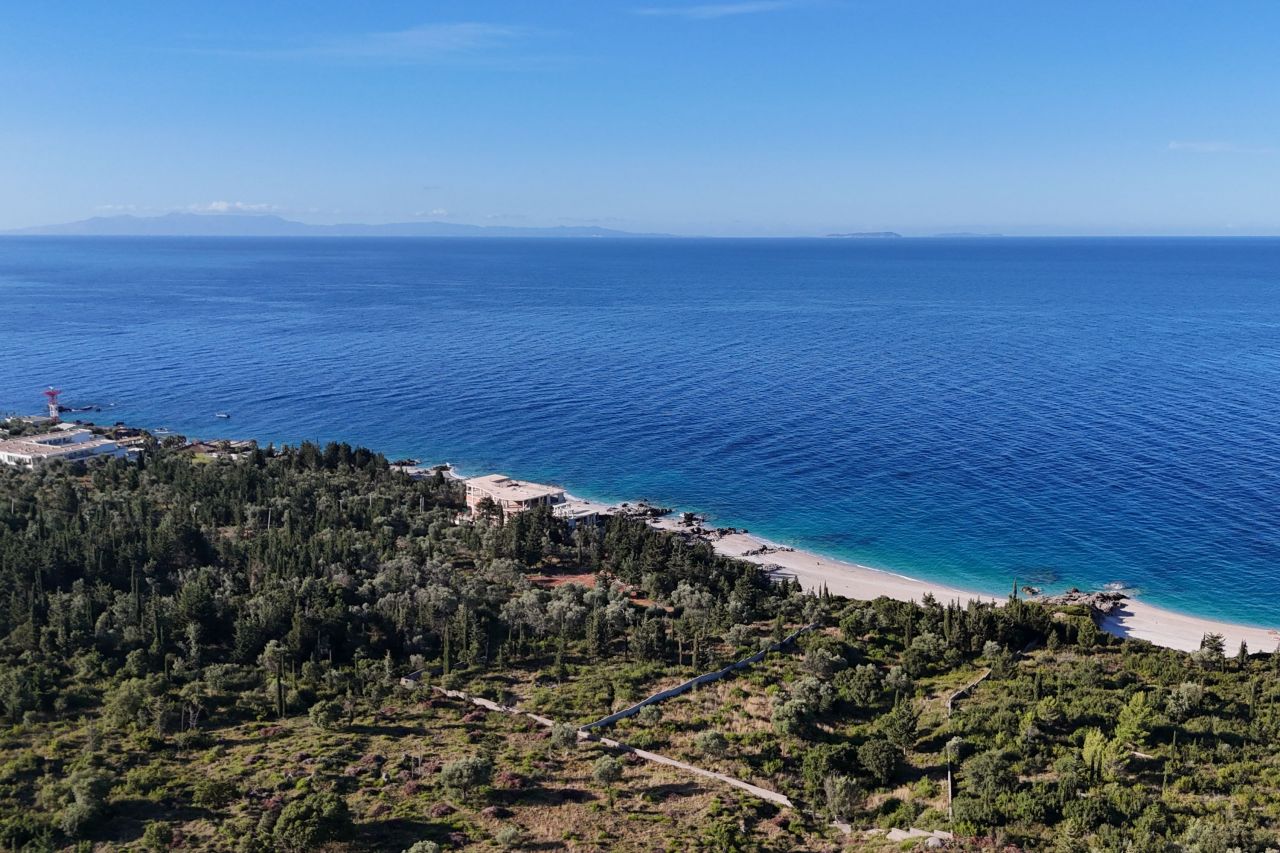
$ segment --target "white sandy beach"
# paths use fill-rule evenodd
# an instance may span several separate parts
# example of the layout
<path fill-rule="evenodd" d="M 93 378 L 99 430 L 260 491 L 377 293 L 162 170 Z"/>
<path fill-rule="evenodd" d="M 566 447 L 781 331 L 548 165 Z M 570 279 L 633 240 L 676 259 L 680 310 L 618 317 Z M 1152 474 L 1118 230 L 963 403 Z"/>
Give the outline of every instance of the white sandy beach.
<path fill-rule="evenodd" d="M 940 601 L 967 600 L 1000 601 L 998 597 L 911 578 L 857 564 L 832 559 L 802 550 L 782 551 L 746 556 L 747 552 L 774 544 L 748 534 L 737 533 L 715 539 L 713 544 L 718 553 L 765 565 L 773 565 L 794 576 L 807 591 L 821 589 L 824 584 L 831 593 L 864 600 L 884 596 L 901 600 L 919 600 L 928 592 Z M 1113 635 L 1145 640 L 1157 645 L 1187 651 L 1197 650 L 1205 633 L 1218 633 L 1224 636 L 1228 653 L 1233 654 L 1243 640 L 1251 651 L 1274 652 L 1280 644 L 1280 631 L 1232 624 L 1165 610 L 1130 597 L 1120 611 L 1105 618 L 1101 626 Z M 660 529 L 682 530 L 677 517 L 669 516 L 654 522 Z"/>
<path fill-rule="evenodd" d="M 735 533 L 711 539 L 715 550 L 721 554 L 779 568 L 779 574 L 791 575 L 807 590 L 819 590 L 824 586 L 834 594 L 864 601 L 884 596 L 900 600 L 919 600 L 928 592 L 941 602 L 977 600 L 1000 603 L 1004 597 L 951 587 L 853 563 L 829 558 L 804 550 L 778 550 L 778 545 L 748 533 Z M 1101 620 L 1101 627 L 1113 635 L 1144 640 L 1160 646 L 1186 651 L 1198 649 L 1205 633 L 1223 634 L 1228 653 L 1233 654 L 1243 640 L 1251 652 L 1273 652 L 1280 648 L 1280 630 L 1234 624 L 1166 610 L 1130 596 L 1119 610 Z M 649 521 L 657 528 L 687 533 L 689 529 L 681 524 L 679 512 Z M 616 511 L 617 507 L 567 495 L 570 504 L 604 513 Z M 747 554 L 761 548 L 770 548 L 768 554 Z"/>

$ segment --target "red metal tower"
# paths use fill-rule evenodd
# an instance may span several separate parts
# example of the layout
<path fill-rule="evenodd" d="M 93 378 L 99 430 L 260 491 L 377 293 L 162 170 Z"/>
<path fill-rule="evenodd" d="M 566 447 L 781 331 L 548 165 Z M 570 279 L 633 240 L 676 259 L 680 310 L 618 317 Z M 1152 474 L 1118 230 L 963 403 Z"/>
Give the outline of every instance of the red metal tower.
<path fill-rule="evenodd" d="M 51 420 L 56 423 L 60 420 L 60 408 L 58 400 L 61 390 L 50 387 L 42 393 L 48 398 L 48 413 Z"/>

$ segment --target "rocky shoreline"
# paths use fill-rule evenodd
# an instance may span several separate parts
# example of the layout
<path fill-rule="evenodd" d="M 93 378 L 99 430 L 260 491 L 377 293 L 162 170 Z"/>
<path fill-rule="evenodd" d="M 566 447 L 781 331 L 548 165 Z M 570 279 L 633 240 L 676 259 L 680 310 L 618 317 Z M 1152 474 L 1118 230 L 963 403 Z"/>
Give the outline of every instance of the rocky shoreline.
<path fill-rule="evenodd" d="M 1085 592 L 1073 588 L 1065 592 L 1047 596 L 1036 596 L 1030 599 L 1053 605 L 1087 605 L 1095 615 L 1100 617 L 1109 615 L 1122 608 L 1123 603 L 1129 600 L 1129 596 L 1119 592 L 1111 591 Z"/>

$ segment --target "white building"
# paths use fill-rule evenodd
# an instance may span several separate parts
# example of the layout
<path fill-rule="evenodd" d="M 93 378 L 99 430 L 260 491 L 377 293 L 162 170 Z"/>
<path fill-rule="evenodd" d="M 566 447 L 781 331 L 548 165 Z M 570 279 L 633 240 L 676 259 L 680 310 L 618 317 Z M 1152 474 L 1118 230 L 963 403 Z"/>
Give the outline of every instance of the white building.
<path fill-rule="evenodd" d="M 0 463 L 14 465 L 34 467 L 56 459 L 77 460 L 98 456 L 123 456 L 127 454 L 116 441 L 99 436 L 86 429 L 67 429 L 50 433 L 0 440 Z"/>
<path fill-rule="evenodd" d="M 468 507 L 473 515 L 479 515 L 481 502 L 487 498 L 501 509 L 504 518 L 541 506 L 549 507 L 555 516 L 565 521 L 571 529 L 579 524 L 596 523 L 600 520 L 600 506 L 569 497 L 561 487 L 516 480 L 498 473 L 466 479 L 466 496 Z"/>
<path fill-rule="evenodd" d="M 481 502 L 487 497 L 508 516 L 540 506 L 554 507 L 566 501 L 564 490 L 557 487 L 515 480 L 499 473 L 470 478 L 466 481 L 466 497 L 468 506 L 473 514 L 477 512 Z"/>

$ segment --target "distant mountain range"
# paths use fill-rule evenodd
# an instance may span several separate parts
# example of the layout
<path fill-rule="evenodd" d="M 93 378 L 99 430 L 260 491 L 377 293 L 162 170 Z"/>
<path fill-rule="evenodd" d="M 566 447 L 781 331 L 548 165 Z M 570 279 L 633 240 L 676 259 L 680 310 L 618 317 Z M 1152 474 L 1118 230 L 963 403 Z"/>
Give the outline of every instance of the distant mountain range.
<path fill-rule="evenodd" d="M 4 235 L 84 236 L 287 237 L 444 237 L 633 238 L 671 237 L 666 234 L 642 234 L 591 226 L 530 227 L 482 226 L 431 221 L 379 224 L 358 224 L 313 225 L 269 215 L 175 213 L 149 217 L 123 215 L 92 218 L 69 223 L 0 231 Z"/>

